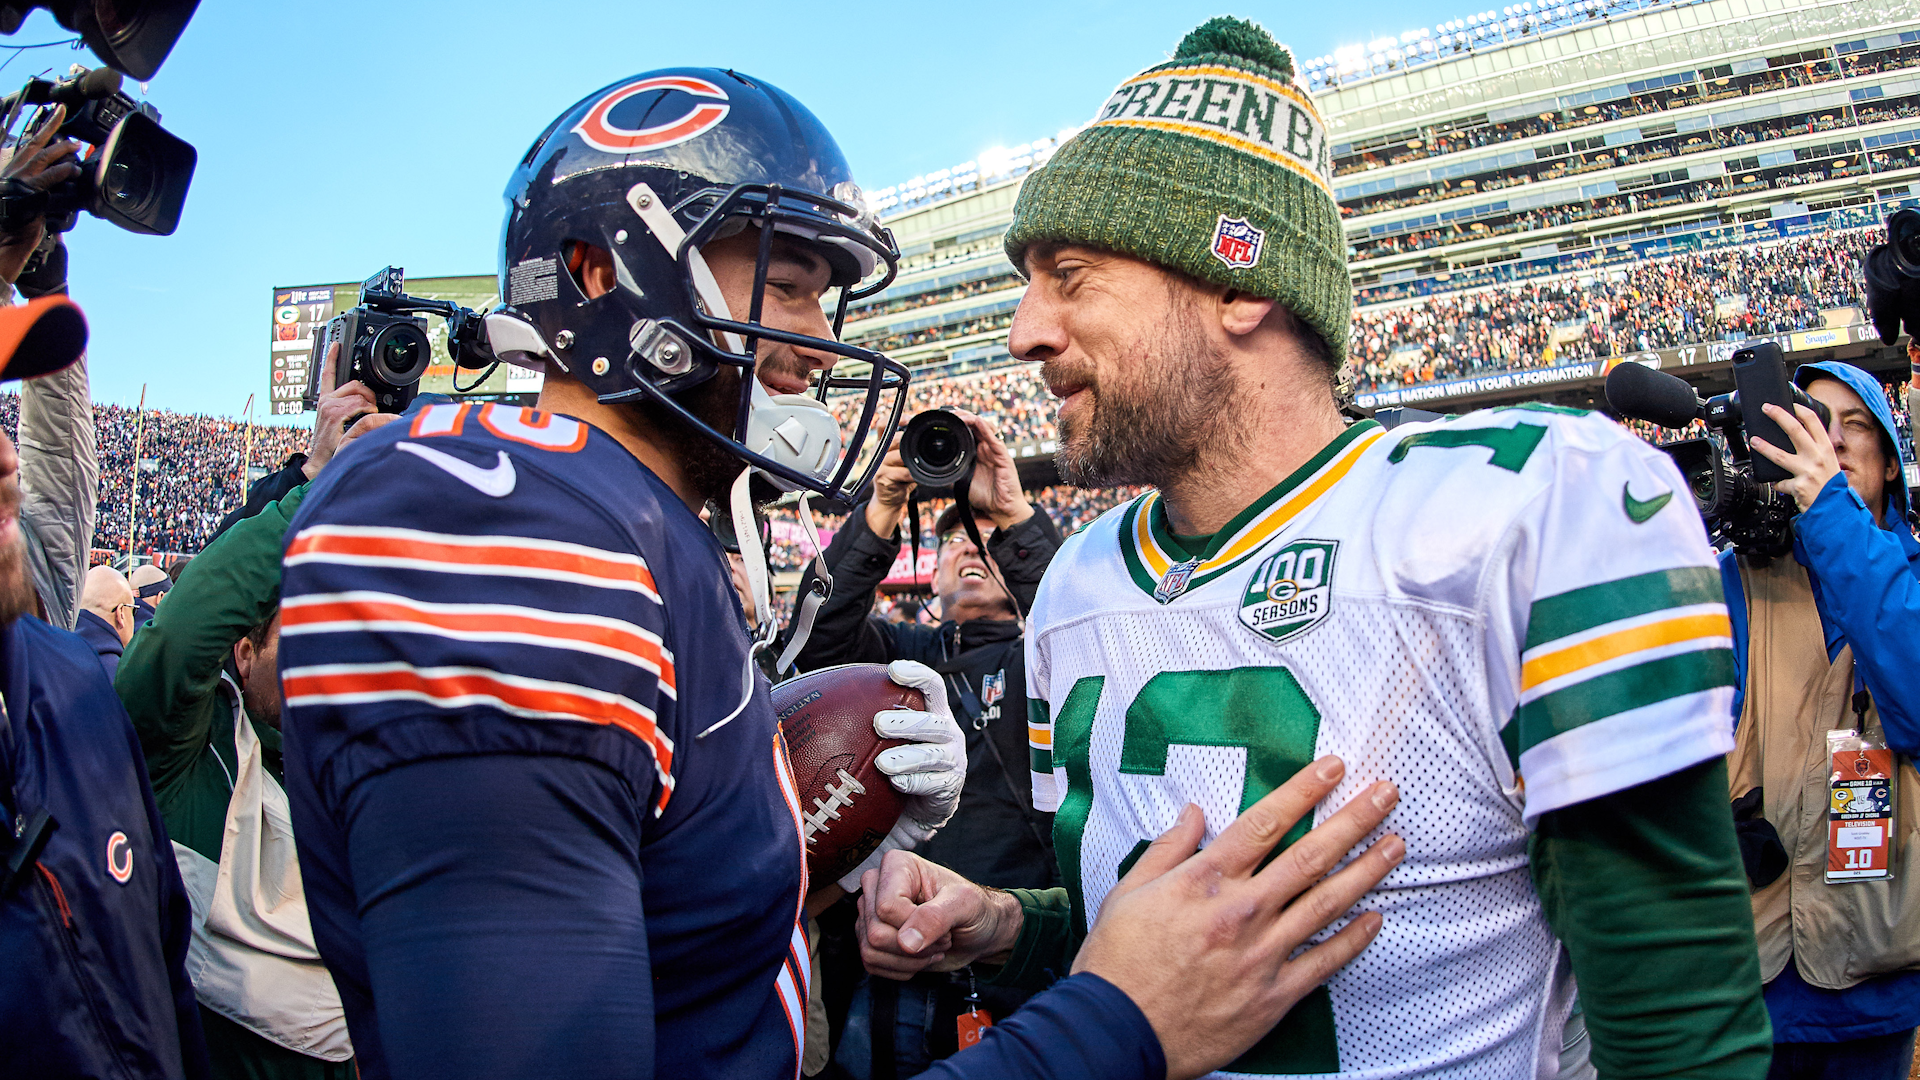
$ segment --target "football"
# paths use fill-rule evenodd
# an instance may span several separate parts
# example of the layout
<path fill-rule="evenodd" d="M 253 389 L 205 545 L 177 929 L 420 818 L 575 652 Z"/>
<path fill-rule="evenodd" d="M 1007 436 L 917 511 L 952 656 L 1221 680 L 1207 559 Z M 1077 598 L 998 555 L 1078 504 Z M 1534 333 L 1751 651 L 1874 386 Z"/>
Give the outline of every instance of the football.
<path fill-rule="evenodd" d="M 771 696 L 785 739 L 799 801 L 810 876 L 816 887 L 839 879 L 859 865 L 886 837 L 903 810 L 904 800 L 874 763 L 879 753 L 903 742 L 879 737 L 872 726 L 875 713 L 891 709 L 925 709 L 923 693 L 890 681 L 882 664 L 852 664 L 819 670 L 773 686 Z"/>

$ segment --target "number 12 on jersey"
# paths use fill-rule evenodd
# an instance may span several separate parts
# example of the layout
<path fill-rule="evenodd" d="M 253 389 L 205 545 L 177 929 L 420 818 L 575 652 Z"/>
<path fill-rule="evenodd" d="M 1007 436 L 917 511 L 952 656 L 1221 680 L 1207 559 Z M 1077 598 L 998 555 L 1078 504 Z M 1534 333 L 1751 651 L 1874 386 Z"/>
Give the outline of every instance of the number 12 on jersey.
<path fill-rule="evenodd" d="M 1238 810 L 1244 811 L 1313 760 L 1321 716 L 1291 671 L 1283 667 L 1248 667 L 1228 670 L 1159 672 L 1146 682 L 1125 709 L 1118 772 L 1122 776 L 1167 776 L 1171 746 L 1241 747 L 1247 754 Z M 1084 835 L 1096 805 L 1091 760 L 1092 735 L 1105 687 L 1103 675 L 1078 679 L 1063 701 L 1053 723 L 1053 756 L 1067 774 L 1067 790 L 1055 816 L 1054 839 L 1064 881 L 1072 899 L 1077 934 L 1084 937 L 1086 926 Z M 1331 997 L 1323 986 L 1299 1003 L 1277 1027 L 1225 1071 L 1269 1075 L 1334 1072 L 1339 1070 Z M 1138 837 L 1131 851 L 1114 866 L 1114 879 L 1125 875 L 1153 838 Z M 1303 818 L 1285 835 L 1274 854 L 1306 834 L 1312 821 Z"/>

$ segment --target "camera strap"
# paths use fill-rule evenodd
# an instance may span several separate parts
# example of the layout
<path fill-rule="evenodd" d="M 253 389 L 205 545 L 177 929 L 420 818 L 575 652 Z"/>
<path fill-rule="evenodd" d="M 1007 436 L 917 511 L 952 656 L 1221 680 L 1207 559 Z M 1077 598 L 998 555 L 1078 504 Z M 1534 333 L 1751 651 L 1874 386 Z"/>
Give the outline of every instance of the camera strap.
<path fill-rule="evenodd" d="M 1021 631 L 1025 632 L 1025 613 L 1018 598 L 1007 583 L 996 561 L 989 551 L 981 533 L 969 495 L 977 462 L 971 462 L 952 486 L 953 496 L 963 530 L 979 552 L 988 573 L 1007 597 L 1013 609 Z M 918 565 L 920 531 L 919 514 L 919 494 L 917 488 L 908 498 L 907 508 L 912 560 L 910 571 L 917 586 L 919 580 Z"/>

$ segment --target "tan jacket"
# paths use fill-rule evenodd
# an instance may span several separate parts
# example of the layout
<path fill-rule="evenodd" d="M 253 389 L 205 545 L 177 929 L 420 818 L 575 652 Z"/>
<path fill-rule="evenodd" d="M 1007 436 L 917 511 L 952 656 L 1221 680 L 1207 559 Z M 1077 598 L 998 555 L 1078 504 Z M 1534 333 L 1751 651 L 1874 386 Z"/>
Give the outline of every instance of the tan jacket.
<path fill-rule="evenodd" d="M 1920 967 L 1920 818 L 1920 777 L 1909 758 L 1897 756 L 1892 880 L 1826 884 L 1830 763 L 1825 732 L 1856 726 L 1851 704 L 1855 663 L 1849 645 L 1830 663 L 1806 568 L 1788 556 L 1758 568 L 1742 557 L 1739 567 L 1749 616 L 1746 694 L 1729 768 L 1732 795 L 1737 798 L 1757 786 L 1764 788 L 1764 816 L 1777 830 L 1789 860 L 1787 872 L 1752 896 L 1763 981 L 1776 979 L 1791 957 L 1808 984 L 1830 990 L 1845 989 L 1880 974 Z M 1877 708 L 1867 710 L 1867 732 L 1880 734 Z"/>

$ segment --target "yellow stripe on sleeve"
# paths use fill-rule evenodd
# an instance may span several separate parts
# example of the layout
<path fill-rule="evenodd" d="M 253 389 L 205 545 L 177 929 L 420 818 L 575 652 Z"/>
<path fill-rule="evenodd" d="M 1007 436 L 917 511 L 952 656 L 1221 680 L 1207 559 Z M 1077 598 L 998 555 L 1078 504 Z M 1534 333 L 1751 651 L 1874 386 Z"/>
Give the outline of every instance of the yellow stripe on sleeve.
<path fill-rule="evenodd" d="M 1523 665 L 1521 687 L 1523 692 L 1548 681 L 1639 651 L 1696 639 L 1731 636 L 1730 620 L 1724 611 L 1683 616 L 1633 627 L 1597 637 L 1566 648 L 1538 656 Z"/>

